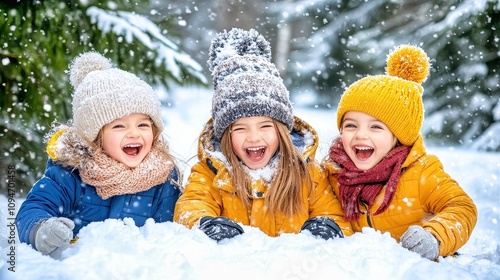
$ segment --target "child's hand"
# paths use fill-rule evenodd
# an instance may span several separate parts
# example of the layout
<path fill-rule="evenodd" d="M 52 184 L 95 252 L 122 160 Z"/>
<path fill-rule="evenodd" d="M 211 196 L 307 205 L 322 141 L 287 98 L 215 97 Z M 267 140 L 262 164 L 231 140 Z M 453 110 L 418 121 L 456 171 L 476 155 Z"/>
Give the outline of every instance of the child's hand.
<path fill-rule="evenodd" d="M 209 217 L 203 217 L 200 221 L 200 225 L 199 229 L 203 231 L 207 236 L 214 240 L 218 242 L 224 239 L 228 238 L 232 238 L 245 232 L 244 231 L 241 226 L 237 224 L 229 219 L 225 217 L 215 217 L 217 218 Z"/>
<path fill-rule="evenodd" d="M 344 236 L 340 228 L 335 221 L 328 217 L 315 217 L 307 220 L 301 228 L 301 232 L 304 230 L 308 230 L 311 234 L 315 236 L 320 237 L 326 240 L 336 238 L 343 238 Z"/>
<path fill-rule="evenodd" d="M 406 232 L 402 235 L 401 240 L 401 245 L 411 251 L 415 252 L 419 254 L 423 257 L 432 260 L 437 259 L 439 251 L 439 246 L 438 241 L 431 233 L 420 226 L 410 226 Z"/>
<path fill-rule="evenodd" d="M 41 223 L 36 230 L 35 235 L 35 248 L 44 255 L 50 254 L 57 249 L 63 246 L 67 246 L 69 242 L 73 237 L 73 231 L 72 231 L 75 226 L 73 221 L 67 218 L 61 217 L 53 217 L 46 220 L 41 222 Z"/>

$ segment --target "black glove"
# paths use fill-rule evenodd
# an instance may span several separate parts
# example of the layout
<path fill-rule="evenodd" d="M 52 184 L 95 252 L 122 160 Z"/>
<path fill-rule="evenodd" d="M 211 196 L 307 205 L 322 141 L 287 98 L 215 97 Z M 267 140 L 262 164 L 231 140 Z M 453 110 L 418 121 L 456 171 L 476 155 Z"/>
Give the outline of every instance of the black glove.
<path fill-rule="evenodd" d="M 307 220 L 302 227 L 300 231 L 308 230 L 311 234 L 315 236 L 320 237 L 326 240 L 336 238 L 343 238 L 344 236 L 340 228 L 335 221 L 328 217 L 315 217 Z"/>
<path fill-rule="evenodd" d="M 224 239 L 228 238 L 232 238 L 245 232 L 244 231 L 241 226 L 237 224 L 229 219 L 225 217 L 208 217 L 203 217 L 200 221 L 199 229 L 203 231 L 207 236 L 214 240 L 218 242 Z"/>

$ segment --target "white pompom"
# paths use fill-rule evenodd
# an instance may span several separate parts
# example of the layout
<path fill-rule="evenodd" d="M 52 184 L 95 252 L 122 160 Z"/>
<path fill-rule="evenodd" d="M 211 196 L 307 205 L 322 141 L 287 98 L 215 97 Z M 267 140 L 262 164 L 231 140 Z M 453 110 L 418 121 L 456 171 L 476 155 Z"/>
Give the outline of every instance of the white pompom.
<path fill-rule="evenodd" d="M 94 71 L 101 70 L 106 70 L 112 68 L 112 64 L 111 61 L 100 54 L 96 52 L 87 52 L 80 55 L 74 59 L 70 66 L 69 72 L 70 76 L 70 82 L 73 87 L 77 88 L 78 86 L 89 73 Z"/>

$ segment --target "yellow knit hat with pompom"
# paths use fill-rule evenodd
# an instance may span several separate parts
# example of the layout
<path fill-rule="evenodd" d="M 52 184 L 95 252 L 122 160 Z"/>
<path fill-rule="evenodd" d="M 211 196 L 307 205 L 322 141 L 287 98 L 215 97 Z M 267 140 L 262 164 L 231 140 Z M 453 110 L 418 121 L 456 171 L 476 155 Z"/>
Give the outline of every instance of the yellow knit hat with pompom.
<path fill-rule="evenodd" d="M 340 130 L 344 114 L 349 111 L 358 111 L 373 116 L 385 124 L 403 145 L 412 146 L 418 138 L 424 117 L 424 111 L 422 98 L 423 90 L 422 84 L 429 74 L 429 59 L 427 55 L 421 48 L 410 45 L 400 45 L 388 54 L 387 62 L 386 75 L 380 75 L 368 76 L 359 80 L 348 87 L 342 96 L 338 106 L 337 115 L 337 125 Z"/>

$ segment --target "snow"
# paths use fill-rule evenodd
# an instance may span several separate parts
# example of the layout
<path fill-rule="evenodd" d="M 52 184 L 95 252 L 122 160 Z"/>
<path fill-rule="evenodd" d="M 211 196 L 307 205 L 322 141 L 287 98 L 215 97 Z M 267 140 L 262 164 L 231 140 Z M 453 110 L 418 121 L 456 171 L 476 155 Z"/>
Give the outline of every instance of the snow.
<path fill-rule="evenodd" d="M 151 219 L 142 227 L 136 227 L 131 219 L 94 222 L 81 230 L 77 242 L 64 251 L 60 259 L 53 259 L 41 254 L 16 240 L 13 263 L 9 263 L 12 253 L 7 240 L 12 234 L 8 225 L 7 198 L 0 195 L 0 279 L 321 279 L 325 278 L 350 279 L 500 279 L 500 154 L 467 150 L 460 148 L 428 148 L 428 151 L 439 156 L 450 175 L 458 181 L 476 203 L 479 213 L 478 223 L 468 243 L 460 249 L 457 257 L 439 258 L 438 262 L 429 261 L 403 248 L 390 236 L 368 228 L 347 238 L 326 241 L 315 238 L 308 233 L 296 234 L 284 234 L 275 238 L 269 237 L 255 228 L 244 226 L 245 234 L 217 244 L 197 229 L 190 230 L 181 225 L 173 223 L 154 223 Z M 210 115 L 211 101 L 211 91 L 197 88 L 183 88 L 174 91 L 176 103 L 163 109 L 162 116 L 166 123 L 166 135 L 171 144 L 171 149 L 181 164 L 186 179 L 190 166 L 196 161 L 197 137 Z M 334 110 L 303 108 L 296 105 L 295 114 L 309 122 L 318 132 L 320 143 L 317 159 L 326 155 L 329 143 L 336 134 Z M 16 207 L 20 206 L 22 199 L 16 199 Z M 9 270 L 15 264 L 15 273 Z"/>

